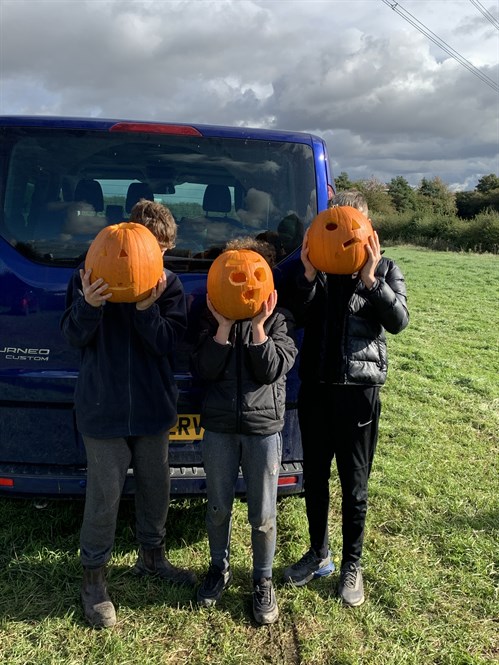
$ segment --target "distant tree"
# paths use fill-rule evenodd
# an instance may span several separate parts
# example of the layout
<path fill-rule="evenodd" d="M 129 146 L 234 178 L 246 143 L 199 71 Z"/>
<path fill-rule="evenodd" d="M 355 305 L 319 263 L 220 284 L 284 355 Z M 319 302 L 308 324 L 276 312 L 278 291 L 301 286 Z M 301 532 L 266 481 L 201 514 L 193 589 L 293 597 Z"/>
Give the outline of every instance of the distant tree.
<path fill-rule="evenodd" d="M 353 184 L 355 189 L 357 189 L 363 193 L 367 201 L 370 213 L 390 214 L 394 212 L 394 207 L 390 198 L 386 184 L 373 176 L 367 180 L 358 181 Z"/>
<path fill-rule="evenodd" d="M 344 191 L 349 190 L 354 188 L 354 184 L 349 178 L 348 174 L 345 172 L 341 172 L 335 179 L 336 191 Z"/>
<path fill-rule="evenodd" d="M 388 186 L 388 193 L 393 204 L 397 212 L 404 212 L 410 210 L 414 210 L 416 206 L 416 195 L 406 179 L 402 176 L 393 177 Z"/>
<path fill-rule="evenodd" d="M 485 194 L 491 191 L 499 188 L 499 177 L 492 173 L 491 174 L 483 176 L 479 179 L 475 190 L 480 193 Z"/>
<path fill-rule="evenodd" d="M 456 203 L 454 194 L 449 189 L 447 185 L 437 176 L 430 180 L 426 178 L 422 179 L 417 191 L 419 198 L 418 207 L 424 211 L 431 211 L 436 214 L 452 215 L 456 215 Z"/>

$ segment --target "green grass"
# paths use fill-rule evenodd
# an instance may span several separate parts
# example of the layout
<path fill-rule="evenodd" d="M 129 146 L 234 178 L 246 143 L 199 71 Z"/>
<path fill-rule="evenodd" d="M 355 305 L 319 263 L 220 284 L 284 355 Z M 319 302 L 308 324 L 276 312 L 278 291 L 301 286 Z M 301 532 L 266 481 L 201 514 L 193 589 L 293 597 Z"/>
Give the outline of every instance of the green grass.
<path fill-rule="evenodd" d="M 297 590 L 277 584 L 281 616 L 278 625 L 258 628 L 251 619 L 249 530 L 244 502 L 235 504 L 232 559 L 236 579 L 217 609 L 199 610 L 190 590 L 173 590 L 155 580 L 134 578 L 128 572 L 136 557 L 131 503 L 122 504 L 110 574 L 110 591 L 118 607 L 118 624 L 112 631 L 94 631 L 85 625 L 79 603 L 80 571 L 77 550 L 83 503 L 51 502 L 45 510 L 38 510 L 28 501 L 0 500 L 0 662 L 6 665 L 178 664 L 350 664 L 458 665 L 499 662 L 498 532 L 499 524 L 499 382 L 499 260 L 498 256 L 435 252 L 402 246 L 387 250 L 405 272 L 412 320 L 406 332 L 389 339 L 390 370 L 388 382 L 382 392 L 383 407 L 378 449 L 370 485 L 370 501 L 364 559 L 366 602 L 360 609 L 345 609 L 334 596 L 337 574 Z M 167 543 L 172 561 L 193 568 L 200 576 L 206 568 L 208 551 L 204 523 L 203 500 L 173 502 L 169 518 Z M 307 528 L 302 497 L 290 497 L 279 501 L 277 551 L 274 576 L 307 549 Z M 332 546 L 338 553 L 340 543 L 339 496 L 337 475 L 333 470 L 330 527 Z"/>

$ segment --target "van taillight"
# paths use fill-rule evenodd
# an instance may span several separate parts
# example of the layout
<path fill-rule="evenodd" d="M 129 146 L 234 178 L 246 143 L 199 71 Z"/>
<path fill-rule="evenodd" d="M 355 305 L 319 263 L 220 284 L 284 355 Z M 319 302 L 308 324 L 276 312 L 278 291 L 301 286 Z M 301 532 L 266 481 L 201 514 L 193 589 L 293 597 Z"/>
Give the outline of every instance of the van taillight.
<path fill-rule="evenodd" d="M 0 478 L 0 486 L 9 487 L 13 487 L 14 485 L 14 480 L 10 478 Z"/>
<path fill-rule="evenodd" d="M 114 132 L 139 132 L 165 134 L 202 136 L 202 134 L 195 128 L 191 126 L 177 125 L 154 123 L 126 122 L 120 122 L 110 127 L 109 131 Z"/>
<path fill-rule="evenodd" d="M 298 477 L 296 476 L 287 476 L 285 477 L 280 477 L 278 480 L 278 486 L 298 484 Z"/>

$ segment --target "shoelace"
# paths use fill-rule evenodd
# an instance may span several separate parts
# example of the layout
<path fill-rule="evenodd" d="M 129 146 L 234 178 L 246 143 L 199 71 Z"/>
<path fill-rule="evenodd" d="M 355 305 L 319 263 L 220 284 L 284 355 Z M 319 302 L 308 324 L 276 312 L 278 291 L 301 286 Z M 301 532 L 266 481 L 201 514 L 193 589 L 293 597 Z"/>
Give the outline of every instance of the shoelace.
<path fill-rule="evenodd" d="M 347 568 L 343 568 L 341 572 L 342 581 L 343 585 L 349 588 L 354 588 L 356 584 L 357 576 L 357 567 L 353 564 Z"/>
<path fill-rule="evenodd" d="M 258 602 L 262 605 L 271 605 L 271 588 L 272 588 L 270 584 L 255 584 L 255 590 Z"/>
<path fill-rule="evenodd" d="M 309 564 L 310 563 L 315 563 L 317 558 L 316 554 L 311 550 L 309 550 L 297 563 L 292 566 L 293 569 L 298 569 Z"/>

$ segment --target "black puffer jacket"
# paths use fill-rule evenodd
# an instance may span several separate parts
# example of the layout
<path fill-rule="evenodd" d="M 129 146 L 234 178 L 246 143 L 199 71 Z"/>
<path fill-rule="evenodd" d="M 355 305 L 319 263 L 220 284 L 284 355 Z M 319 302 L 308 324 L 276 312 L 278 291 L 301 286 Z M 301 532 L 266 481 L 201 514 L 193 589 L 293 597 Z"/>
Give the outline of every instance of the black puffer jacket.
<path fill-rule="evenodd" d="M 176 421 L 177 389 L 171 364 L 172 353 L 185 332 L 187 324 L 185 297 L 182 284 L 175 274 L 166 269 L 167 287 L 155 303 L 145 311 L 138 311 L 134 303 L 107 303 L 101 307 L 92 307 L 83 299 L 81 280 L 77 269 L 68 287 L 65 310 L 61 322 L 62 333 L 71 345 L 81 349 L 81 363 L 75 394 L 76 417 L 78 429 L 82 434 L 96 438 L 108 438 L 157 434 L 169 429 Z"/>
<path fill-rule="evenodd" d="M 238 321 L 232 327 L 229 344 L 221 345 L 213 339 L 217 329 L 217 322 L 212 318 L 202 333 L 198 344 L 192 355 L 193 372 L 200 377 L 205 384 L 205 392 L 201 414 L 201 424 L 207 430 L 217 432 L 268 435 L 282 430 L 284 423 L 286 388 L 286 374 L 293 366 L 297 353 L 296 345 L 293 339 L 293 324 L 291 316 L 276 309 L 263 326 L 268 338 L 263 344 L 252 345 L 252 326 L 250 320 Z"/>
<path fill-rule="evenodd" d="M 344 384 L 380 386 L 385 383 L 388 364 L 385 331 L 395 334 L 403 330 L 409 322 L 405 282 L 401 271 L 391 259 L 382 257 L 375 271 L 376 282 L 371 290 L 367 289 L 358 277 L 348 286 L 348 280 L 352 281 L 352 276 L 318 274 L 314 282 L 309 284 L 302 271 L 296 276 L 293 312 L 304 327 L 304 336 L 300 356 L 299 376 L 303 382 L 320 381 Z M 338 298 L 331 297 L 330 289 L 341 290 L 349 289 L 347 301 L 342 305 Z M 338 329 L 333 343 L 331 329 L 336 316 L 338 320 Z M 339 347 L 336 360 L 330 361 L 331 346 Z M 331 366 L 335 367 L 333 374 L 329 371 Z"/>

